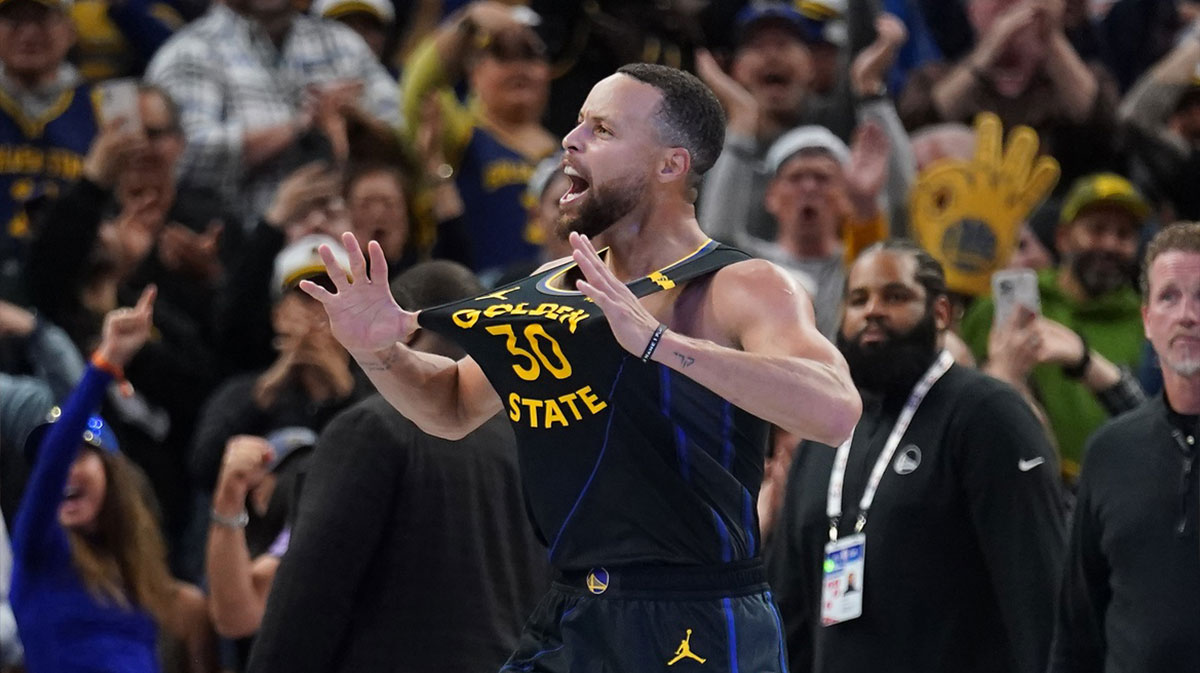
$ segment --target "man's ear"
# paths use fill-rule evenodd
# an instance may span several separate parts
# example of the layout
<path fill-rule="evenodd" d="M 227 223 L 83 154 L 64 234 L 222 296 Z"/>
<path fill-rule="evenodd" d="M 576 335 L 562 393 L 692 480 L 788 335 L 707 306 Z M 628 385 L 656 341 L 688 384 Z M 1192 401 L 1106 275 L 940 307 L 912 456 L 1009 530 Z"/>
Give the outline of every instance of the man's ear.
<path fill-rule="evenodd" d="M 691 160 L 690 153 L 684 148 L 677 147 L 669 149 L 665 152 L 658 171 L 658 180 L 664 183 L 686 178 L 690 170 Z"/>
<path fill-rule="evenodd" d="M 935 325 L 936 329 L 940 332 L 948 329 L 951 323 L 951 314 L 952 308 L 949 298 L 945 295 L 941 295 L 935 299 L 932 309 L 934 314 Z"/>
<path fill-rule="evenodd" d="M 779 219 L 779 213 L 782 209 L 778 186 L 778 180 L 773 177 L 767 185 L 764 196 L 764 207 L 765 211 L 777 220 Z"/>

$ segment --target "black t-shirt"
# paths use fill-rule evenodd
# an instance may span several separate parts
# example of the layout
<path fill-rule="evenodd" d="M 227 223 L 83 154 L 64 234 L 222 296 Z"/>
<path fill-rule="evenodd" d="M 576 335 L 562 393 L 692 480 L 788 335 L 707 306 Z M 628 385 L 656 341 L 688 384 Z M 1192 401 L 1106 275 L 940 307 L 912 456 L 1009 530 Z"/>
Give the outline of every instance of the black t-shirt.
<path fill-rule="evenodd" d="M 550 562 L 563 570 L 629 564 L 716 564 L 755 557 L 759 551 L 755 503 L 761 479 L 767 424 L 685 377 L 657 363 L 644 363 L 618 345 L 602 312 L 580 292 L 559 289 L 564 276 L 578 270 L 569 262 L 483 296 L 420 312 L 420 324 L 455 340 L 477 361 L 500 396 L 517 435 L 521 468 L 531 515 L 550 552 Z M 677 285 L 748 257 L 744 252 L 710 242 L 691 255 L 628 286 L 638 297 Z"/>
<path fill-rule="evenodd" d="M 792 669 L 817 673 L 887 671 L 898 673 L 1043 671 L 1050 645 L 1054 594 L 1063 555 L 1064 527 L 1057 463 L 1044 431 L 1020 396 L 1008 386 L 972 370 L 954 366 L 930 390 L 914 416 L 880 482 L 866 525 L 865 570 L 857 580 L 863 599 L 862 617 L 827 627 L 820 624 L 822 565 L 829 528 L 826 499 L 836 449 L 815 443 L 801 444 L 791 469 L 783 508 L 767 554 L 769 575 L 785 624 Z M 869 476 L 907 396 L 865 403 L 863 417 L 855 430 L 844 482 L 840 537 L 851 534 Z"/>

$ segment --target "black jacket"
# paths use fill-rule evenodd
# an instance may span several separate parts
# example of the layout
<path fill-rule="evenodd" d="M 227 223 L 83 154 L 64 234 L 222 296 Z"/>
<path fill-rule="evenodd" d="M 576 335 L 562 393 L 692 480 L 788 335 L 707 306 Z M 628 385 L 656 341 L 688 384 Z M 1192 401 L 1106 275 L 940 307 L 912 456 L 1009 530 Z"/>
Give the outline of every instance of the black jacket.
<path fill-rule="evenodd" d="M 1052 627 L 1053 597 L 1063 553 L 1064 525 L 1057 462 L 1043 430 L 1024 401 L 1010 387 L 973 370 L 954 366 L 933 386 L 916 413 L 882 479 L 866 525 L 866 565 L 862 580 L 863 616 L 828 628 L 820 625 L 822 563 L 829 527 L 825 501 L 836 449 L 812 443 L 801 445 L 790 473 L 783 510 L 768 553 L 769 572 L 785 625 L 792 670 L 820 673 L 926 673 L 930 671 L 1041 673 L 1047 661 Z M 902 398 L 867 403 L 855 433 L 846 473 L 840 536 L 851 533 L 864 487 L 908 393 Z"/>
<path fill-rule="evenodd" d="M 462 673 L 497 671 L 515 647 L 521 626 L 547 587 L 548 571 L 545 549 L 537 543 L 525 513 L 518 475 L 515 440 L 507 419 L 499 414 L 458 442 L 428 436 L 377 395 L 339 414 L 321 434 L 300 498 L 300 510 L 288 550 L 277 573 L 248 669 L 253 673 L 439 671 Z"/>
<path fill-rule="evenodd" d="M 1057 616 L 1052 672 L 1059 672 L 1151 673 L 1200 670 L 1200 490 L 1197 483 L 1196 454 L 1197 419 L 1173 413 L 1162 394 L 1103 426 L 1091 438 L 1084 460 Z"/>

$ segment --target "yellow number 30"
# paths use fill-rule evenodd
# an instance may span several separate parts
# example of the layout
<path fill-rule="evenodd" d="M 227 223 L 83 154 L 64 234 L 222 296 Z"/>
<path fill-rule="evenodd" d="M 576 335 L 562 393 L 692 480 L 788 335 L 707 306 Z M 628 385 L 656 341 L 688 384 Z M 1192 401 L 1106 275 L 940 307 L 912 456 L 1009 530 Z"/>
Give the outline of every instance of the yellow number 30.
<path fill-rule="evenodd" d="M 523 333 L 530 349 L 519 347 L 517 337 L 511 324 L 490 325 L 485 328 L 488 333 L 506 337 L 506 346 L 510 353 L 529 362 L 527 367 L 517 363 L 512 365 L 514 371 L 522 380 L 531 381 L 538 379 L 542 366 L 557 379 L 566 379 L 572 375 L 572 367 L 565 357 L 558 342 L 546 332 L 542 325 L 532 322 L 524 328 Z M 557 364 L 553 363 L 543 351 L 540 340 L 547 342 Z"/>

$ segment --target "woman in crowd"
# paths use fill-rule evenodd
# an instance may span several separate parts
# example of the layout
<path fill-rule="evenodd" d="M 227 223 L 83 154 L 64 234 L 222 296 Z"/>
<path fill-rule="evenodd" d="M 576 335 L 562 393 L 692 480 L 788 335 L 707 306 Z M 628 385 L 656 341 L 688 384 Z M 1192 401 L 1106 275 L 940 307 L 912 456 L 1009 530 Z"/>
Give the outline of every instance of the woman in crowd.
<path fill-rule="evenodd" d="M 105 317 L 101 343 L 83 377 L 37 445 L 33 470 L 13 531 L 14 562 L 11 601 L 22 639 L 29 673 L 69 673 L 89 671 L 158 672 L 156 646 L 159 628 L 186 642 L 191 671 L 210 670 L 210 630 L 205 618 L 204 598 L 196 587 L 173 580 L 167 568 L 165 547 L 152 511 L 144 478 L 117 450 L 115 437 L 100 418 L 91 415 L 101 403 L 107 385 L 123 379 L 122 369 L 149 338 L 155 289 L 151 286 L 142 294 L 135 308 L 115 309 Z"/>

